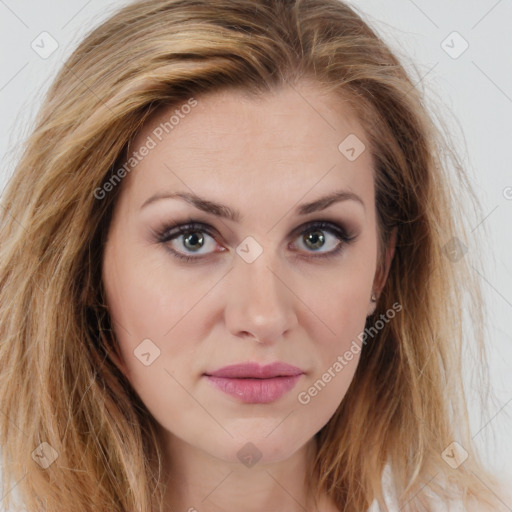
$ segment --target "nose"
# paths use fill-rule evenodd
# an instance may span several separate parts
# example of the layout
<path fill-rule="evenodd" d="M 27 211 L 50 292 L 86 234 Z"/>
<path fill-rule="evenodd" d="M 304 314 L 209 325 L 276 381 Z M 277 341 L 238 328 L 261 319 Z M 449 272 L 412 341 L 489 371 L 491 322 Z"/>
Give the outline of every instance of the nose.
<path fill-rule="evenodd" d="M 277 260 L 266 257 L 270 250 L 265 250 L 255 261 L 248 263 L 241 257 L 235 256 L 234 268 L 229 274 L 228 293 L 225 312 L 225 320 L 230 333 L 235 337 L 254 339 L 263 344 L 273 344 L 295 328 L 298 322 L 295 309 L 296 298 L 290 285 L 287 281 L 283 268 L 276 263 Z"/>

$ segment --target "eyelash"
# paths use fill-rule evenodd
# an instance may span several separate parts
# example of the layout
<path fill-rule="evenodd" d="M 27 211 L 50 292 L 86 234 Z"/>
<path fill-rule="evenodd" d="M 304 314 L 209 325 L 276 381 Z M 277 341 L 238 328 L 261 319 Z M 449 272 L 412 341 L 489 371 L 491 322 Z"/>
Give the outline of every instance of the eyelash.
<path fill-rule="evenodd" d="M 301 236 L 309 232 L 317 230 L 326 231 L 335 236 L 340 242 L 335 249 L 328 252 L 322 253 L 306 257 L 315 259 L 322 258 L 328 258 L 337 256 L 340 253 L 344 246 L 349 244 L 355 240 L 358 236 L 348 236 L 345 229 L 334 223 L 327 221 L 314 221 L 309 223 L 300 232 L 295 231 L 293 235 Z M 210 227 L 204 223 L 191 220 L 187 223 L 170 225 L 166 225 L 156 232 L 156 241 L 162 244 L 166 244 L 182 235 L 194 232 L 206 233 L 210 237 L 215 238 Z M 201 260 L 208 256 L 188 256 L 167 246 L 166 249 L 175 257 L 180 260 L 188 262 L 196 262 Z"/>

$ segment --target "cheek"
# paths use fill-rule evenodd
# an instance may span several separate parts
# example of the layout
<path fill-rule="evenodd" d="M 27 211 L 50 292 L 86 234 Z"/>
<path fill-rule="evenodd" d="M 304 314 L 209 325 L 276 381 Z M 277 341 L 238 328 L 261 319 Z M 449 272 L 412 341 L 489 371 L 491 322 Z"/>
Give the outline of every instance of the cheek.
<path fill-rule="evenodd" d="M 305 286 L 302 291 L 305 298 L 304 302 L 315 306 L 311 308 L 315 314 L 304 314 L 303 318 L 309 318 L 307 329 L 316 346 L 318 358 L 315 373 L 301 389 L 304 393 L 303 398 L 298 395 L 298 402 L 315 410 L 315 414 L 332 414 L 343 398 L 354 376 L 364 345 L 365 327 L 374 275 L 375 257 L 370 243 L 368 246 L 352 253 L 335 269 L 313 288 L 309 280 L 308 295 Z"/>
<path fill-rule="evenodd" d="M 328 288 L 323 295 L 323 300 L 315 303 L 323 305 L 318 314 L 322 321 L 315 319 L 310 326 L 311 338 L 315 343 L 318 358 L 315 370 L 298 390 L 297 401 L 310 418 L 316 418 L 311 422 L 318 426 L 322 426 L 329 420 L 341 403 L 354 377 L 364 344 L 362 343 L 368 304 L 367 282 L 365 278 L 352 273 L 348 279 Z"/>
<path fill-rule="evenodd" d="M 307 297 L 304 302 L 312 305 L 311 310 L 314 314 L 309 316 L 311 319 L 309 328 L 314 335 L 310 336 L 319 342 L 336 348 L 341 349 L 364 329 L 370 301 L 373 277 L 373 262 L 368 260 L 360 261 L 353 265 L 342 266 L 332 272 L 315 287 L 311 287 L 311 283 L 306 283 L 301 296 Z"/>
<path fill-rule="evenodd" d="M 190 281 L 190 275 L 166 264 L 158 251 L 121 251 L 113 252 L 105 258 L 104 281 L 109 309 L 114 320 L 113 326 L 119 346 L 126 377 L 153 415 L 158 418 L 159 412 L 177 408 L 182 411 L 190 407 L 190 398 L 180 385 L 187 387 L 190 380 L 190 372 L 196 372 L 197 348 L 194 340 L 201 339 L 205 315 L 202 301 L 215 282 L 213 278 L 195 279 L 192 287 Z"/>
<path fill-rule="evenodd" d="M 194 356 L 195 347 L 187 341 L 194 338 L 193 326 L 197 324 L 197 317 L 191 323 L 192 315 L 187 315 L 184 306 L 183 296 L 178 293 L 170 295 L 165 289 L 161 280 L 158 284 L 149 279 L 141 279 L 136 271 L 137 267 L 132 267 L 133 273 L 131 279 L 127 274 L 113 286 L 115 300 L 111 300 L 114 317 L 120 320 L 113 324 L 119 346 L 126 377 L 153 417 L 163 424 L 169 419 L 169 412 L 178 410 L 184 415 L 193 405 L 186 390 L 188 386 L 186 369 L 190 369 Z"/>
<path fill-rule="evenodd" d="M 128 341 L 132 349 L 145 338 L 153 339 L 158 344 L 164 339 L 166 334 L 186 316 L 193 306 L 207 290 L 207 284 L 199 280 L 192 286 L 186 273 L 179 271 L 167 264 L 160 250 L 144 247 L 138 248 L 134 242 L 131 248 L 121 247 L 106 254 L 103 277 L 110 311 L 116 322 L 116 329 L 122 336 L 124 342 Z"/>

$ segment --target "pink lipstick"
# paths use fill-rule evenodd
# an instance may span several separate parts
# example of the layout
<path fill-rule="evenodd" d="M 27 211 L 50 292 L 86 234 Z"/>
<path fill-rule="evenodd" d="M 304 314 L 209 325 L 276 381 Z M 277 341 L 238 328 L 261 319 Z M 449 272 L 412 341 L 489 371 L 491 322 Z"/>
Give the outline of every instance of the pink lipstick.
<path fill-rule="evenodd" d="M 204 373 L 208 380 L 220 390 L 239 399 L 245 403 L 269 403 L 278 399 L 294 387 L 304 372 L 299 368 L 282 362 L 278 362 L 263 366 L 253 362 L 227 366 L 215 371 Z"/>

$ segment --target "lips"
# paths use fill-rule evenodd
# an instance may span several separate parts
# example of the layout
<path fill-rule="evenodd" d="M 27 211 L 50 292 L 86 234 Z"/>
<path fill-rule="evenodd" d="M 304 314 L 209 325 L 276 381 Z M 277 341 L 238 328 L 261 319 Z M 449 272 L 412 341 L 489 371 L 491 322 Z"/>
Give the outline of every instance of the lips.
<path fill-rule="evenodd" d="M 299 375 L 305 373 L 300 368 L 281 362 L 277 362 L 262 366 L 257 363 L 251 362 L 226 366 L 216 371 L 206 372 L 206 375 L 217 377 L 234 378 L 254 378 L 263 379 L 277 377 L 286 377 Z"/>
<path fill-rule="evenodd" d="M 205 373 L 206 379 L 218 389 L 231 396 L 245 403 L 267 403 L 275 401 L 293 388 L 304 373 L 300 368 L 282 362 L 278 362 L 264 366 L 254 363 L 246 363 L 227 366 L 213 372 Z"/>

